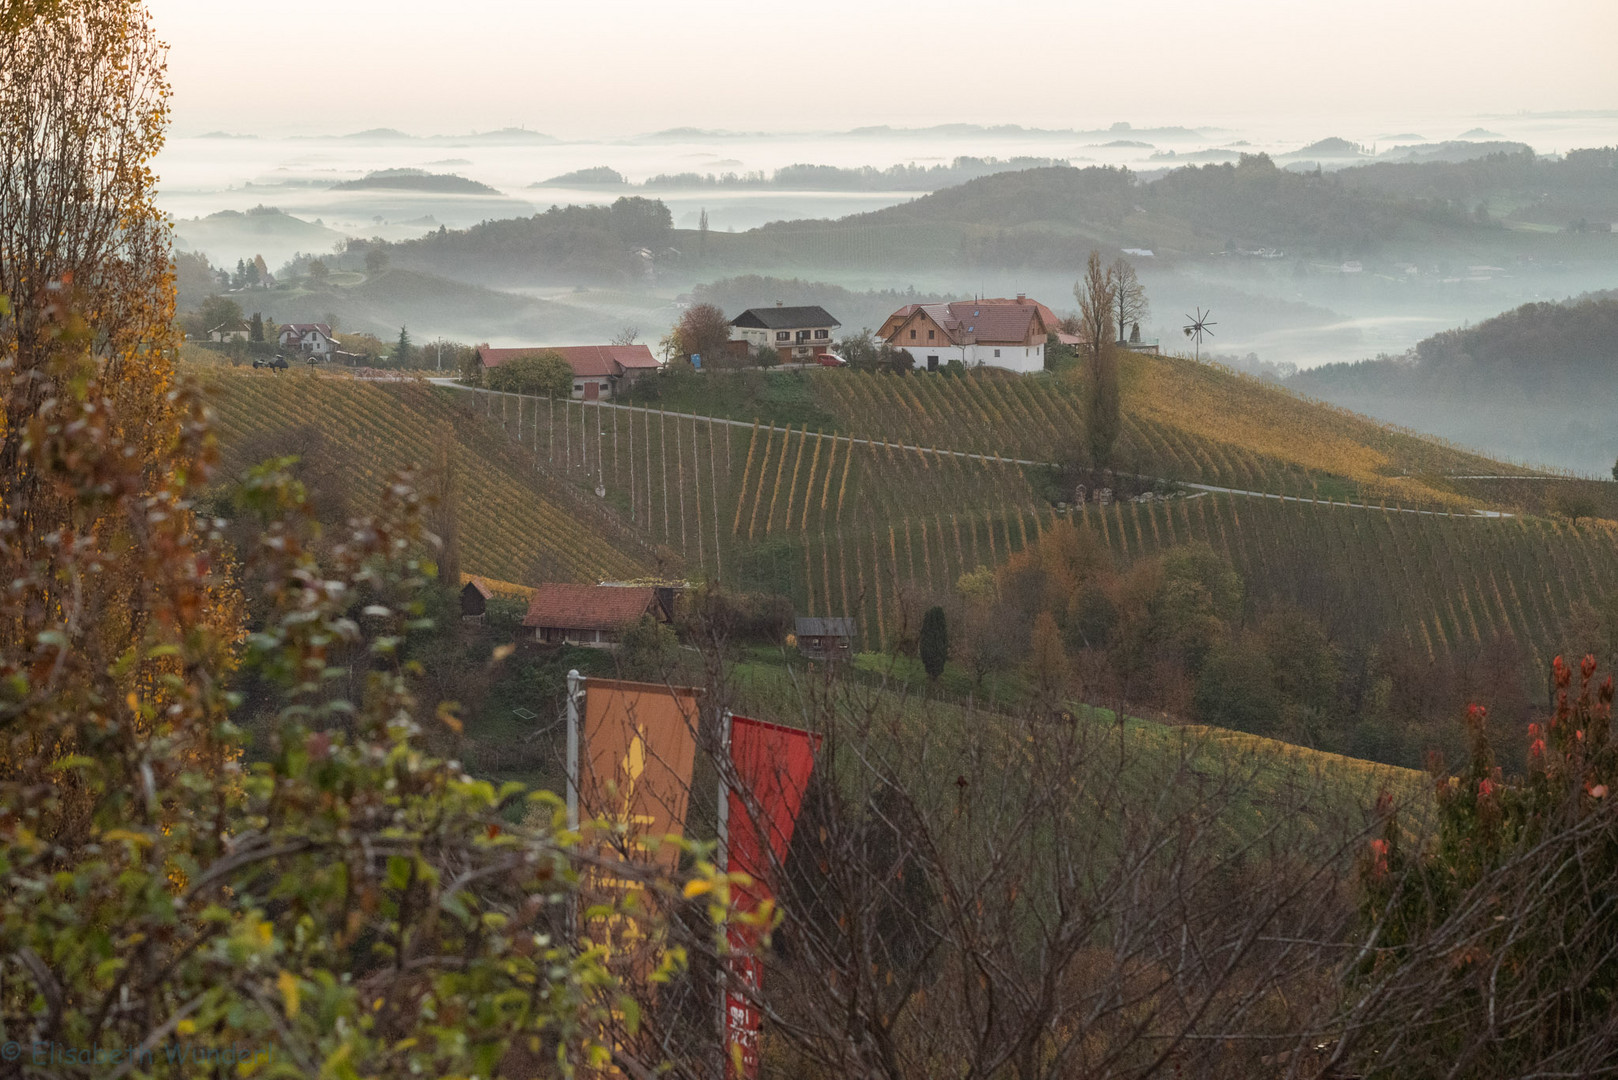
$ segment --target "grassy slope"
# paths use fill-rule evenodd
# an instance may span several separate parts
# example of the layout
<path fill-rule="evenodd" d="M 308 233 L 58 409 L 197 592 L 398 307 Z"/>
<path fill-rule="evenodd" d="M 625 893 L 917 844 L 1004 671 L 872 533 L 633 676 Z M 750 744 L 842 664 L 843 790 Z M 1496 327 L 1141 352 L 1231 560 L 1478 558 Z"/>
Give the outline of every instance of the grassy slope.
<path fill-rule="evenodd" d="M 370 383 L 295 370 L 279 373 L 217 368 L 207 371 L 207 382 L 218 389 L 215 401 L 226 466 L 235 470 L 247 466 L 237 450 L 250 436 L 316 424 L 353 469 L 360 506 L 398 469 L 431 466 L 439 439 L 453 437 L 461 506 L 462 562 L 467 571 L 509 581 L 525 581 L 541 563 L 555 579 L 576 581 L 638 577 L 650 571 L 647 555 L 636 543 L 606 537 L 575 509 L 577 497 L 521 467 L 500 440 L 490 437 L 483 420 L 464 408 L 472 403 L 414 384 Z"/>

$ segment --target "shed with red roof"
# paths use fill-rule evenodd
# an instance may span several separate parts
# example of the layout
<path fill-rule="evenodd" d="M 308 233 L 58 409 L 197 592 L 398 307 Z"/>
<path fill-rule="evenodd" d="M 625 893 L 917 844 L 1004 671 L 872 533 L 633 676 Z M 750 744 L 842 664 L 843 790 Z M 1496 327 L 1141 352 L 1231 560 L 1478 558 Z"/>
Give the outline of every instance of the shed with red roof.
<path fill-rule="evenodd" d="M 656 587 L 646 586 L 545 583 L 536 589 L 522 625 L 534 629 L 536 641 L 548 644 L 569 644 L 612 648 L 618 643 L 625 628 L 645 615 L 666 620 L 667 611 L 659 602 Z"/>
<path fill-rule="evenodd" d="M 646 345 L 600 345 L 544 347 L 495 348 L 483 345 L 477 351 L 480 367 L 484 370 L 494 368 L 519 357 L 553 353 L 565 360 L 573 370 L 574 378 L 572 397 L 587 400 L 611 397 L 632 385 L 640 376 L 658 369 L 658 364 Z"/>

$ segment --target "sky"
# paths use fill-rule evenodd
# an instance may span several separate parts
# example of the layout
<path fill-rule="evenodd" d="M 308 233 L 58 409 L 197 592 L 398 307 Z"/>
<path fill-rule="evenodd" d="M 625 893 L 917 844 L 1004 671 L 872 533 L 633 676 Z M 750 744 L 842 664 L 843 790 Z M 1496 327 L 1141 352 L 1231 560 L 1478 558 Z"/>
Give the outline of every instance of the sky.
<path fill-rule="evenodd" d="M 381 126 L 427 135 L 521 127 L 569 138 L 624 136 L 679 126 L 768 131 L 826 131 L 873 124 L 909 126 L 962 122 L 1068 128 L 1309 118 L 1397 119 L 1535 111 L 1618 109 L 1618 2 L 1610 0 L 1280 0 L 1028 0 L 1005 8 L 975 0 L 528 0 L 388 0 L 281 0 L 265 5 L 209 0 L 148 0 L 160 35 L 169 43 L 176 134 L 222 130 L 240 134 L 340 133 Z"/>

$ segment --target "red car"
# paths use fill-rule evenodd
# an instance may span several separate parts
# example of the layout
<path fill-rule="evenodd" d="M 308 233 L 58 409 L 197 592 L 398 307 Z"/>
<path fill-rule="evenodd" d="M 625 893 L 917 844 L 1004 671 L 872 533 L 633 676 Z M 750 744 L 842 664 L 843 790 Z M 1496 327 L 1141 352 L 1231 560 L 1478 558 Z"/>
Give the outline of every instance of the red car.
<path fill-rule="evenodd" d="M 845 367 L 849 365 L 847 360 L 833 353 L 828 352 L 817 354 L 816 360 L 820 366 L 835 367 Z"/>

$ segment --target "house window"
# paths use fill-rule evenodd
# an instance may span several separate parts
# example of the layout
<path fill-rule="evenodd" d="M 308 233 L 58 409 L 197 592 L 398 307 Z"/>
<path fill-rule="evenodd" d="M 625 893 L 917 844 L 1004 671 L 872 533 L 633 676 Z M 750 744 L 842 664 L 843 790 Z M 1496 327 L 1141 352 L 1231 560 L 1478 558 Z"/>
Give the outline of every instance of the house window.
<path fill-rule="evenodd" d="M 790 331 L 779 331 L 776 335 L 776 340 L 779 341 L 785 342 L 790 340 L 791 336 Z"/>
<path fill-rule="evenodd" d="M 573 386 L 573 391 L 577 393 L 581 393 L 583 391 L 583 387 L 581 383 L 574 383 Z"/>
<path fill-rule="evenodd" d="M 814 331 L 814 337 L 817 339 L 824 339 L 828 338 L 828 330 L 819 329 Z"/>
<path fill-rule="evenodd" d="M 909 336 L 911 340 L 915 340 L 917 337 L 917 332 L 914 328 L 909 331 Z"/>
<path fill-rule="evenodd" d="M 1001 349 L 994 349 L 994 358 L 1001 358 Z"/>
<path fill-rule="evenodd" d="M 935 339 L 935 331 L 932 329 L 928 329 L 928 340 L 931 341 Z"/>

